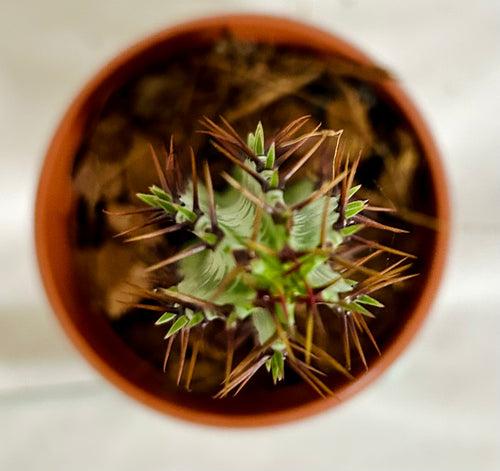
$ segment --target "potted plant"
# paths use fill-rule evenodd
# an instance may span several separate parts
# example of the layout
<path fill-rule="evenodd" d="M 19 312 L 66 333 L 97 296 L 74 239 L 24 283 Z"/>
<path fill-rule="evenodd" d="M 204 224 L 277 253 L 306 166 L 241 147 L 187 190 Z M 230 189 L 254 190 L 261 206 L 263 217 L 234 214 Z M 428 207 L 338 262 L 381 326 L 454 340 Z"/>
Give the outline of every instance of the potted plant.
<path fill-rule="evenodd" d="M 87 85 L 67 112 L 49 148 L 39 186 L 36 213 L 36 241 L 40 267 L 49 299 L 69 335 L 90 361 L 109 379 L 133 396 L 162 411 L 197 422 L 240 426 L 276 423 L 315 413 L 345 400 L 383 371 L 414 336 L 428 309 L 440 277 L 448 235 L 447 192 L 437 152 L 420 116 L 389 75 L 347 44 L 314 28 L 279 18 L 246 15 L 199 20 L 155 35 L 122 54 Z M 332 272 L 322 286 L 313 273 L 318 267 Z M 325 324 L 326 308 L 317 303 L 338 309 L 335 320 Z M 393 258 L 415 257 L 410 275 L 403 274 L 407 264 Z M 375 299 L 369 289 L 392 284 Z M 272 228 L 270 240 L 263 236 L 263 222 Z M 206 263 L 206 254 L 215 254 L 223 261 Z M 326 249 L 335 252 L 335 263 L 324 258 Z M 140 193 L 145 206 L 137 210 L 135 194 Z M 369 305 L 382 311 L 373 321 Z M 199 119 L 207 115 L 201 134 Z M 353 232 L 368 225 L 361 236 Z M 375 211 L 386 206 L 395 212 Z M 241 134 L 252 131 L 248 141 Z M 400 230 L 410 234 L 393 237 Z"/>

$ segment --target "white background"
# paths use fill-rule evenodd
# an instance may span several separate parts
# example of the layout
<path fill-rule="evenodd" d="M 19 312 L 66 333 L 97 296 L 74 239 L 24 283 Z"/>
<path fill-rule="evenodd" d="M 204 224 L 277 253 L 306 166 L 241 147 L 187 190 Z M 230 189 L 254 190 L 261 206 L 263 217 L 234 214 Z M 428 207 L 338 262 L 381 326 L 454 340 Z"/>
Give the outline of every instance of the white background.
<path fill-rule="evenodd" d="M 472 470 L 491 471 L 500 469 L 500 123 L 500 2 L 480 0 L 357 1 L 353 0 L 185 0 L 125 1 L 95 0 L 0 0 L 0 470 L 271 470 Z M 37 176 L 48 140 L 67 103 L 87 78 L 124 46 L 161 27 L 201 15 L 250 10 L 277 13 L 300 18 L 341 34 L 393 70 L 422 109 L 441 147 L 452 190 L 454 218 L 452 251 L 444 284 L 423 331 L 393 368 L 376 384 L 340 408 L 308 420 L 276 428 L 246 431 L 203 428 L 163 417 L 130 400 L 102 380 L 73 349 L 54 320 L 40 287 L 32 244 L 33 200 Z"/>

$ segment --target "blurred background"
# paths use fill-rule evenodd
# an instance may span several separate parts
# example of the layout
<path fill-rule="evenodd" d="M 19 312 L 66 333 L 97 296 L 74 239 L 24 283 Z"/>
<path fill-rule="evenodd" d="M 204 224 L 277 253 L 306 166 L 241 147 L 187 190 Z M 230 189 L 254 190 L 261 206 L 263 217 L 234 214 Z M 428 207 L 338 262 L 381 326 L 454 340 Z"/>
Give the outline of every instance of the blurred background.
<path fill-rule="evenodd" d="M 2 0 L 0 12 L 0 469 L 81 470 L 229 470 L 310 469 L 369 470 L 500 470 L 500 294 L 500 116 L 500 1 L 446 1 L 258 0 L 113 1 Z M 421 109 L 440 146 L 449 179 L 454 216 L 449 264 L 441 290 L 424 329 L 406 352 L 378 382 L 341 407 L 305 421 L 270 429 L 242 430 L 211 429 L 179 422 L 146 409 L 107 384 L 74 350 L 53 317 L 40 284 L 33 247 L 32 213 L 38 174 L 49 138 L 71 98 L 94 72 L 127 45 L 160 28 L 203 15 L 246 11 L 280 14 L 310 22 L 344 37 L 394 72 Z"/>

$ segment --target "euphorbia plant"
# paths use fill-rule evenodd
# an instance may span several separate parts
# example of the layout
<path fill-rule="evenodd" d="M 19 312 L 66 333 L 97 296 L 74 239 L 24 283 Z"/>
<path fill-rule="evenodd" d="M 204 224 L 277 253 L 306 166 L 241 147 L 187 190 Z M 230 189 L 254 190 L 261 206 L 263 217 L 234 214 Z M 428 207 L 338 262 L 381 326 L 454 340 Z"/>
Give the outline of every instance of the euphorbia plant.
<path fill-rule="evenodd" d="M 366 335 L 378 352 L 377 343 L 368 326 L 367 319 L 375 317 L 372 311 L 384 307 L 372 294 L 381 289 L 414 276 L 404 274 L 410 265 L 403 263 L 410 255 L 357 234 L 366 226 L 398 233 L 405 231 L 379 223 L 366 215 L 388 209 L 370 206 L 368 201 L 356 198 L 361 185 L 353 185 L 360 156 L 351 161 L 338 150 L 342 132 L 317 128 L 308 132 L 301 132 L 310 119 L 303 117 L 292 122 L 267 141 L 261 124 L 244 140 L 222 117 L 220 126 L 206 118 L 201 123 L 217 152 L 231 164 L 230 172 L 222 171 L 221 176 L 228 184 L 223 191 L 214 192 L 209 162 L 202 158 L 200 163 L 191 149 L 191 177 L 182 179 L 172 142 L 165 158 L 165 172 L 152 147 L 151 150 L 160 185 L 151 185 L 149 192 L 136 195 L 147 207 L 136 210 L 145 215 L 143 228 L 156 224 L 155 230 L 130 237 L 127 241 L 138 242 L 184 230 L 190 241 L 177 253 L 150 266 L 147 272 L 157 272 L 155 289 L 142 293 L 146 300 L 139 307 L 160 312 L 155 325 L 165 329 L 166 348 L 165 369 L 175 341 L 179 339 L 180 356 L 177 383 L 185 376 L 185 387 L 189 389 L 200 346 L 212 340 L 203 332 L 209 323 L 222 322 L 227 333 L 227 350 L 223 385 L 216 398 L 239 392 L 259 369 L 267 368 L 275 384 L 285 378 L 285 364 L 292 369 L 320 395 L 332 393 L 321 377 L 332 368 L 350 378 L 351 350 L 356 351 L 365 367 L 367 363 L 360 338 Z M 343 327 L 341 336 L 327 341 L 343 343 L 344 358 L 334 358 L 320 339 L 330 335 L 324 324 L 339 318 Z M 237 364 L 234 360 L 238 334 L 248 325 L 252 326 L 254 346 Z M 380 271 L 370 268 L 368 262 L 383 254 L 397 257 L 396 261 Z M 177 271 L 179 282 L 169 286 L 162 284 L 161 272 L 166 266 Z M 303 169 L 317 155 L 321 164 L 303 176 Z"/>

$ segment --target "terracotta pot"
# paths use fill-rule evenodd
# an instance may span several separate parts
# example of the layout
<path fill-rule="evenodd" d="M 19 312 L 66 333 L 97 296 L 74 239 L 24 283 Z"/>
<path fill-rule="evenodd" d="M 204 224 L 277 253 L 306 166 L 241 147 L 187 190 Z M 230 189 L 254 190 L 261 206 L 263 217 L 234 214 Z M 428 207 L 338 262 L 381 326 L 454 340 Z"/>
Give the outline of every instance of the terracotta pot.
<path fill-rule="evenodd" d="M 279 392 L 263 394 L 234 404 L 220 403 L 214 400 L 201 400 L 188 394 L 166 393 L 161 389 L 157 374 L 150 365 L 138 359 L 123 343 L 102 316 L 89 316 L 79 290 L 72 257 L 70 231 L 75 200 L 72 186 L 71 171 L 75 155 L 81 143 L 86 124 L 99 111 L 111 92 L 121 85 L 133 71 L 137 71 L 158 59 L 167 57 L 171 52 L 193 44 L 212 42 L 228 28 L 237 38 L 298 46 L 306 46 L 322 54 L 337 55 L 362 63 L 371 63 L 370 59 L 350 45 L 326 32 L 294 21 L 274 17 L 250 15 L 236 15 L 197 20 L 171 28 L 148 38 L 122 53 L 95 76 L 83 89 L 66 112 L 54 136 L 47 153 L 40 180 L 36 203 L 35 230 L 37 254 L 42 277 L 49 300 L 67 334 L 86 358 L 108 379 L 129 395 L 160 411 L 186 420 L 214 425 L 239 426 L 257 426 L 281 423 L 312 415 L 343 402 L 365 387 L 385 370 L 401 353 L 418 331 L 434 297 L 442 274 L 449 233 L 449 213 L 447 187 L 437 149 L 423 120 L 407 96 L 396 83 L 389 81 L 382 83 L 379 91 L 398 108 L 413 130 L 429 169 L 435 194 L 438 228 L 431 257 L 428 261 L 430 268 L 417 303 L 403 328 L 368 371 L 337 391 L 335 397 L 323 399 L 308 395 L 299 387 L 285 393 Z"/>

